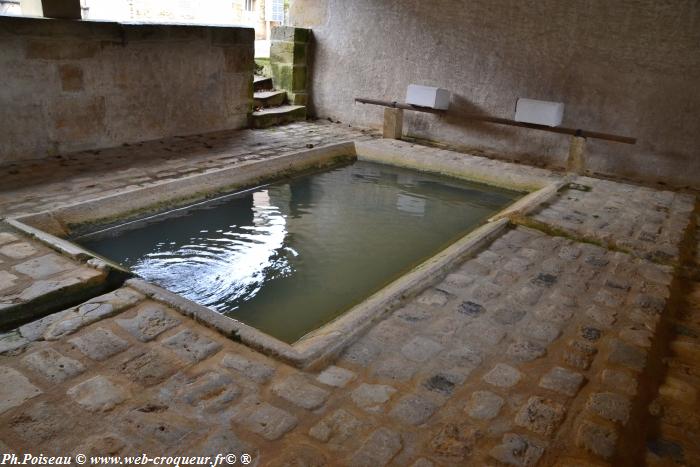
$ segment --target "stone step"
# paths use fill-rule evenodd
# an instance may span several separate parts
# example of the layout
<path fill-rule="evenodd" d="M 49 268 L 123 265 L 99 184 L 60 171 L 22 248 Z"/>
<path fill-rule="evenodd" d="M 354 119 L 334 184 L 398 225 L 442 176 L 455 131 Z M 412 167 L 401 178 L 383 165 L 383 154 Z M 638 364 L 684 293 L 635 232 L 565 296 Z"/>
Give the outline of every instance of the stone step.
<path fill-rule="evenodd" d="M 285 104 L 287 97 L 287 93 L 284 91 L 262 91 L 254 93 L 254 107 L 256 108 L 260 107 L 267 108 L 279 106 Z"/>
<path fill-rule="evenodd" d="M 273 89 L 273 82 L 271 77 L 266 77 L 254 75 L 254 92 L 264 91 L 268 91 Z"/>
<path fill-rule="evenodd" d="M 294 122 L 297 121 L 302 121 L 306 119 L 306 106 L 283 105 L 281 106 L 269 108 L 253 112 L 253 128 L 266 128 L 271 126 Z"/>

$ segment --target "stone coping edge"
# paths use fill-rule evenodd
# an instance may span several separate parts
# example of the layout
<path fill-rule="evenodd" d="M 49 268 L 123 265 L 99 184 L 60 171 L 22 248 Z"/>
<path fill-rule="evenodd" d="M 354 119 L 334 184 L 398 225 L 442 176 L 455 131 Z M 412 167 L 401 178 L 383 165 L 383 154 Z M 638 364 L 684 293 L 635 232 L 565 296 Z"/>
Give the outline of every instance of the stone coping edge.
<path fill-rule="evenodd" d="M 85 230 L 92 226 L 109 224 L 119 220 L 126 220 L 212 198 L 221 194 L 241 189 L 248 188 L 302 171 L 326 167 L 341 162 L 345 159 L 355 159 L 355 147 L 353 142 L 344 142 L 272 157 L 261 161 L 244 162 L 231 167 L 216 169 L 180 178 L 176 180 L 165 180 L 146 186 L 118 192 L 90 200 L 73 203 L 48 211 L 15 217 L 15 220 L 58 237 L 65 238 Z"/>
<path fill-rule="evenodd" d="M 125 191 L 35 214 L 21 216 L 6 220 L 10 225 L 54 249 L 79 261 L 126 273 L 127 284 L 143 293 L 176 309 L 195 320 L 255 349 L 298 367 L 305 368 L 320 366 L 335 356 L 404 300 L 420 292 L 437 281 L 459 262 L 478 252 L 509 228 L 512 217 L 526 213 L 553 196 L 566 184 L 566 179 L 539 168 L 531 174 L 522 174 L 520 166 L 500 162 L 495 165 L 487 159 L 448 151 L 426 150 L 404 142 L 391 140 L 378 140 L 367 142 L 346 142 L 285 154 L 261 161 L 253 161 Z M 328 167 L 354 158 L 478 181 L 499 187 L 532 192 L 495 215 L 485 223 L 335 319 L 290 345 L 241 322 L 216 312 L 132 275 L 120 266 L 65 239 L 87 227 L 158 211 L 212 198 L 217 195 L 258 185 L 303 171 Z"/>
<path fill-rule="evenodd" d="M 480 251 L 509 228 L 510 222 L 504 218 L 483 225 L 424 262 L 335 319 L 290 345 L 241 322 L 193 302 L 181 296 L 141 279 L 130 279 L 125 283 L 130 287 L 161 303 L 174 308 L 198 322 L 250 347 L 299 368 L 312 369 L 321 367 L 354 341 L 356 337 L 364 332 L 405 300 L 438 281 L 459 262 Z"/>

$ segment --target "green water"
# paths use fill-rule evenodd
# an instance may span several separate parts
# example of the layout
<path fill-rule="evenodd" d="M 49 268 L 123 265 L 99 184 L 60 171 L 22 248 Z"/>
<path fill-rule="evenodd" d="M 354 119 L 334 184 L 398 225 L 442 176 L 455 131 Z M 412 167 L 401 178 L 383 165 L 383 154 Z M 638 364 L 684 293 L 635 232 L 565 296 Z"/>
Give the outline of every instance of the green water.
<path fill-rule="evenodd" d="M 356 162 L 351 165 L 276 183 L 79 238 L 78 243 L 129 268 L 141 277 L 198 303 L 255 327 L 283 341 L 291 343 L 335 318 L 482 223 L 491 215 L 517 199 L 522 194 L 465 181 L 367 162 Z"/>

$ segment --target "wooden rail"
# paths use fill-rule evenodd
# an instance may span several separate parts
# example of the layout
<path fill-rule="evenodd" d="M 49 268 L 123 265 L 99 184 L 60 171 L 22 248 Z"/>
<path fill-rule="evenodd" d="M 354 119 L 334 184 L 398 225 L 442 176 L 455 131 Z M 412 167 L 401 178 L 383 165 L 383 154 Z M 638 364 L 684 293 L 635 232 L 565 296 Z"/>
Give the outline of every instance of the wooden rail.
<path fill-rule="evenodd" d="M 605 133 L 585 130 L 561 127 L 552 127 L 544 125 L 522 122 L 504 118 L 476 115 L 470 115 L 452 114 L 453 117 L 460 118 L 467 120 L 473 120 L 539 130 L 555 133 L 572 135 L 587 138 L 592 138 L 605 140 L 628 144 L 636 144 L 636 138 Z M 356 98 L 354 102 L 415 111 L 443 115 L 447 114 L 447 110 L 442 110 L 423 107 L 403 103 L 361 98 Z"/>

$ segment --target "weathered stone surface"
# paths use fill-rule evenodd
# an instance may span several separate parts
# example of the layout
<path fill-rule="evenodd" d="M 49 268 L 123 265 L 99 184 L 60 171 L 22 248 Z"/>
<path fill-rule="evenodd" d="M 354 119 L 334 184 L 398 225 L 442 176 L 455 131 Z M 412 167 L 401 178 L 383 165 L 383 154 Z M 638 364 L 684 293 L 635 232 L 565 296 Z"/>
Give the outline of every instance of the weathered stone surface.
<path fill-rule="evenodd" d="M 53 383 L 59 383 L 83 373 L 85 369 L 84 365 L 78 361 L 65 356 L 52 348 L 47 348 L 32 353 L 23 358 L 24 363 Z"/>
<path fill-rule="evenodd" d="M 585 326 L 580 328 L 580 336 L 589 341 L 594 342 L 598 340 L 601 336 L 603 332 L 599 329 L 591 326 Z"/>
<path fill-rule="evenodd" d="M 37 402 L 22 409 L 18 414 L 11 418 L 8 424 L 19 438 L 24 440 L 31 445 L 37 445 L 60 436 L 70 430 L 74 426 L 74 421 L 70 415 L 61 405 L 44 400 Z"/>
<path fill-rule="evenodd" d="M 500 324 L 505 325 L 509 325 L 514 324 L 520 321 L 526 314 L 525 310 L 520 309 L 511 307 L 506 307 L 496 310 L 491 316 L 493 320 Z"/>
<path fill-rule="evenodd" d="M 134 381 L 145 386 L 151 386 L 161 382 L 177 371 L 178 366 L 169 359 L 160 351 L 155 349 L 146 351 L 142 350 L 134 353 L 136 355 L 129 355 L 118 364 L 118 369 L 123 373 L 127 375 Z"/>
<path fill-rule="evenodd" d="M 36 279 L 45 279 L 55 274 L 69 270 L 76 267 L 74 263 L 54 253 L 50 253 L 24 262 L 14 266 L 13 270 Z"/>
<path fill-rule="evenodd" d="M 480 342 L 492 346 L 497 344 L 506 336 L 506 331 L 504 327 L 486 319 L 481 319 L 467 325 L 459 334 L 465 342 Z"/>
<path fill-rule="evenodd" d="M 219 413 L 226 408 L 229 403 L 237 398 L 241 393 L 241 388 L 236 384 L 231 376 L 217 371 L 208 371 L 199 374 L 189 375 L 181 373 L 176 374 L 166 383 L 166 387 L 161 389 L 160 394 L 164 403 L 169 403 L 173 399 L 181 401 L 192 406 L 197 406 L 208 412 Z"/>
<path fill-rule="evenodd" d="M 431 391 L 448 397 L 454 390 L 456 385 L 462 383 L 464 379 L 461 375 L 455 375 L 453 372 L 447 371 L 445 372 L 438 373 L 430 377 L 423 382 L 423 387 Z"/>
<path fill-rule="evenodd" d="M 277 383 L 272 386 L 272 392 L 278 396 L 298 406 L 308 410 L 313 410 L 318 408 L 323 405 L 330 395 L 329 391 L 309 383 L 307 379 L 301 374 L 294 374 Z"/>
<path fill-rule="evenodd" d="M 297 423 L 296 417 L 285 411 L 260 400 L 257 396 L 252 395 L 245 398 L 240 404 L 235 407 L 235 411 L 232 418 L 234 425 L 242 426 L 248 430 L 258 434 L 268 440 L 276 440 L 295 427 Z"/>
<path fill-rule="evenodd" d="M 477 443 L 482 437 L 482 433 L 471 425 L 471 423 L 448 423 L 440 426 L 434 438 L 430 442 L 430 449 L 439 457 L 446 460 L 447 465 L 458 465 L 471 456 Z"/>
<path fill-rule="evenodd" d="M 487 391 L 476 391 L 472 393 L 470 401 L 466 404 L 465 411 L 470 417 L 481 420 L 490 420 L 496 417 L 505 403 L 504 399 L 494 393 Z"/>
<path fill-rule="evenodd" d="M 98 375 L 79 384 L 69 389 L 67 394 L 86 410 L 94 412 L 100 411 L 105 412 L 111 410 L 116 406 L 125 401 L 128 396 L 127 391 L 103 376 Z"/>
<path fill-rule="evenodd" d="M 27 324 L 23 325 L 18 328 L 20 334 L 29 341 L 39 340 L 44 338 L 44 334 L 51 325 L 71 315 L 70 311 L 64 311 L 48 315 L 45 317 Z"/>
<path fill-rule="evenodd" d="M 351 392 L 351 398 L 357 406 L 369 412 L 382 412 L 384 405 L 396 391 L 393 387 L 382 385 L 375 385 L 364 383 Z"/>
<path fill-rule="evenodd" d="M 545 348 L 539 345 L 524 339 L 518 339 L 508 347 L 507 354 L 515 359 L 515 360 L 523 362 L 527 361 L 531 361 L 544 356 L 546 352 Z"/>
<path fill-rule="evenodd" d="M 343 359 L 349 363 L 365 367 L 377 358 L 381 351 L 379 345 L 371 340 L 363 339 L 350 346 L 343 354 Z"/>
<path fill-rule="evenodd" d="M 162 305 L 149 304 L 140 307 L 134 318 L 128 318 L 116 319 L 117 323 L 131 334 L 142 342 L 146 342 L 153 339 L 163 332 L 176 326 L 180 323 L 180 320 L 170 315 Z"/>
<path fill-rule="evenodd" d="M 564 354 L 564 361 L 571 366 L 583 370 L 587 370 L 591 365 L 597 353 L 597 349 L 592 345 L 580 340 L 573 340 L 568 343 L 567 348 Z"/>
<path fill-rule="evenodd" d="M 363 424 L 360 420 L 345 410 L 338 409 L 315 425 L 309 431 L 309 435 L 322 442 L 341 447 L 350 442 L 356 435 Z"/>
<path fill-rule="evenodd" d="M 541 297 L 543 292 L 543 288 L 530 284 L 526 284 L 516 291 L 513 296 L 514 300 L 519 304 L 523 306 L 534 306 L 538 302 Z"/>
<path fill-rule="evenodd" d="M 472 301 L 464 301 L 458 305 L 457 311 L 462 314 L 468 316 L 477 316 L 485 311 L 484 307 L 480 304 Z"/>
<path fill-rule="evenodd" d="M 163 345 L 174 352 L 184 360 L 192 362 L 197 362 L 202 360 L 217 352 L 221 348 L 221 344 L 193 331 L 186 329 L 164 340 Z"/>
<path fill-rule="evenodd" d="M 566 394 L 569 380 L 555 373 L 556 364 L 572 374 L 584 373 L 564 360 L 568 350 L 588 358 L 586 348 L 568 346 L 569 338 L 597 346 L 603 359 L 608 357 L 608 342 L 616 337 L 634 347 L 641 335 L 620 332 L 626 328 L 653 329 L 647 316 L 658 316 L 657 305 L 647 298 L 636 300 L 640 293 L 655 297 L 668 296 L 640 276 L 631 255 L 604 253 L 610 263 L 599 268 L 584 261 L 593 253 L 584 247 L 576 259 L 562 259 L 557 254 L 563 245 L 580 245 L 536 232 L 528 234 L 521 244 L 514 244 L 510 237 L 477 260 L 470 259 L 452 271 L 458 276 L 433 288 L 448 295 L 444 305 L 424 305 L 407 296 L 408 303 L 360 336 L 335 366 L 353 374 L 354 378 L 335 387 L 336 373 L 302 370 L 310 384 L 334 392 L 320 408 L 308 413 L 279 398 L 271 388 L 297 370 L 228 339 L 219 339 L 190 319 L 167 309 L 169 315 L 181 321 L 181 328 L 168 332 L 167 337 L 185 328 L 217 340 L 236 358 L 223 353 L 193 366 L 162 348 L 163 335 L 154 342 L 136 345 L 100 364 L 90 364 L 91 369 L 114 381 L 129 380 L 135 391 L 143 381 L 126 374 L 116 374 L 117 363 L 138 358 L 136 353 L 161 349 L 161 365 L 140 372 L 137 365 L 131 369 L 141 376 L 167 374 L 155 386 L 141 391 L 144 399 L 139 410 L 162 415 L 149 422 L 148 429 L 140 430 L 141 422 L 123 425 L 124 437 L 159 446 L 163 441 L 187 451 L 209 436 L 204 430 L 224 430 L 265 446 L 258 462 L 273 465 L 295 461 L 316 464 L 347 463 L 382 414 L 368 414 L 356 406 L 350 394 L 362 384 L 387 384 L 398 389 L 381 407 L 381 412 L 392 412 L 405 395 L 416 392 L 441 408 L 418 427 L 384 416 L 393 430 L 407 430 L 401 434 L 406 450 L 388 461 L 393 465 L 410 465 L 422 456 L 438 465 L 526 464 L 522 457 L 527 447 L 505 448 L 514 457 L 487 459 L 488 452 L 503 443 L 497 438 L 516 429 L 521 437 L 532 434 L 513 420 L 541 383 L 540 395 L 557 400 L 573 417 L 582 411 L 604 427 L 615 425 L 584 406 L 589 394 L 604 391 L 624 393 L 605 372 L 609 370 L 634 375 L 621 365 L 603 370 L 604 361 L 596 361 L 588 375 L 593 387 L 573 400 Z M 261 402 L 287 410 L 299 418 L 300 433 L 290 434 L 286 440 L 270 443 L 236 422 L 226 422 L 246 395 L 256 394 Z M 600 288 L 626 292 L 625 306 L 613 309 L 595 305 L 617 319 L 606 328 L 585 316 Z M 567 420 L 562 437 L 553 442 L 545 461 L 560 464 L 562 452 L 576 458 L 588 456 L 579 449 L 570 449 L 571 436 L 577 434 L 580 419 Z M 526 325 L 536 321 L 554 323 L 566 337 L 547 346 L 545 342 L 519 336 Z M 484 438 L 457 435 L 443 437 L 443 454 L 431 450 L 430 441 L 441 426 L 450 422 L 484 430 Z M 498 388 L 480 379 L 499 362 L 511 364 L 522 376 L 514 386 Z M 423 361 L 410 361 L 400 350 L 418 335 L 441 346 L 439 351 Z M 482 418 L 469 412 L 476 391 L 489 392 L 502 400 L 500 407 Z M 510 273 L 501 267 L 514 256 L 524 257 L 529 264 L 526 274 Z M 170 416 L 179 416 L 176 429 L 165 426 L 168 434 L 159 439 L 158 422 L 167 422 Z M 478 303 L 484 309 L 470 315 L 456 311 L 462 302 Z M 516 358 L 513 344 L 523 338 L 521 350 L 533 351 L 537 359 Z M 96 432 L 127 409 L 125 402 L 98 424 Z M 21 356 L 4 355 L 14 368 L 21 368 Z M 63 334 L 54 348 L 63 352 L 69 339 Z M 186 141 L 189 145 L 218 143 L 206 138 Z M 493 330 L 506 336 L 501 341 L 485 338 Z M 286 138 L 287 127 L 274 130 L 274 138 Z M 534 436 L 530 439 L 543 448 L 545 435 Z M 114 317 L 99 326 L 115 330 Z M 266 135 L 264 145 L 252 152 L 269 152 Z M 354 431 L 350 429 L 359 418 L 365 422 Z M 550 285 L 540 274 L 556 276 Z M 256 381 L 254 368 L 266 368 Z M 45 347 L 46 343 L 31 344 L 32 351 Z M 139 310 L 136 306 L 123 315 L 131 317 Z M 41 383 L 41 378 L 26 370 L 27 375 Z M 341 410 L 349 417 L 330 417 Z M 70 337 L 76 340 L 93 328 Z M 117 328 L 114 333 L 121 337 L 127 332 Z M 526 230 L 516 226 L 506 234 Z M 50 444 L 65 444 L 61 436 Z M 21 262 L 7 259 L 0 266 Z M 92 303 L 89 309 L 109 308 Z M 267 385 L 276 368 L 279 374 Z M 319 142 L 310 135 L 309 139 L 315 146 Z M 86 378 L 76 379 L 69 387 Z"/>
<path fill-rule="evenodd" d="M 586 315 L 594 321 L 601 327 L 605 329 L 609 329 L 616 321 L 616 317 L 617 313 L 613 311 L 606 308 L 593 305 L 586 310 Z"/>
<path fill-rule="evenodd" d="M 85 267 L 79 269 L 62 274 L 51 279 L 34 281 L 17 296 L 18 302 L 30 302 L 46 295 L 57 293 L 70 293 L 76 287 L 81 286 L 87 282 L 96 282 L 104 272 Z"/>
<path fill-rule="evenodd" d="M 483 361 L 482 353 L 473 345 L 464 345 L 448 352 L 445 357 L 450 363 L 460 367 L 469 368 L 477 368 Z"/>
<path fill-rule="evenodd" d="M 442 350 L 442 345 L 425 337 L 417 336 L 404 345 L 401 350 L 401 353 L 408 359 L 415 362 L 424 362 L 435 356 L 439 352 Z"/>
<path fill-rule="evenodd" d="M 349 370 L 335 366 L 329 366 L 317 376 L 317 381 L 328 386 L 339 387 L 343 387 L 346 385 L 356 377 L 355 373 Z"/>
<path fill-rule="evenodd" d="M 545 451 L 543 444 L 518 434 L 509 433 L 504 435 L 500 444 L 491 449 L 490 454 L 493 458 L 505 464 L 520 467 L 535 466 Z"/>
<path fill-rule="evenodd" d="M 601 417 L 610 420 L 626 424 L 629 418 L 631 407 L 631 400 L 625 396 L 611 392 L 604 392 L 602 393 L 595 393 L 590 396 L 587 405 L 589 409 Z"/>
<path fill-rule="evenodd" d="M 69 342 L 84 354 L 94 360 L 101 361 L 105 360 L 110 357 L 125 350 L 128 346 L 128 342 L 118 337 L 108 330 L 101 328 L 88 332 L 76 338 L 69 340 Z"/>
<path fill-rule="evenodd" d="M 435 289 L 431 289 L 421 294 L 417 299 L 417 302 L 421 304 L 432 306 L 441 306 L 448 302 L 448 296 L 445 292 Z"/>
<path fill-rule="evenodd" d="M 434 402 L 424 396 L 417 394 L 409 394 L 401 398 L 390 412 L 392 417 L 402 422 L 414 425 L 418 425 L 422 424 L 428 420 L 438 408 Z"/>
<path fill-rule="evenodd" d="M 26 377 L 16 370 L 5 366 L 0 366 L 0 414 L 8 410 L 19 406 L 26 401 L 43 393 L 40 389 L 32 384 Z"/>
<path fill-rule="evenodd" d="M 113 315 L 143 299 L 143 295 L 129 288 L 121 288 L 114 291 L 92 299 L 82 304 L 59 313 L 52 315 L 20 328 L 20 332 L 31 340 L 39 339 L 39 333 L 46 340 L 58 340 L 92 323 Z"/>
<path fill-rule="evenodd" d="M 622 340 L 627 342 L 638 347 L 647 348 L 651 347 L 651 341 L 653 334 L 649 331 L 645 329 L 640 329 L 636 327 L 629 327 L 631 328 L 623 329 L 619 334 L 619 336 Z"/>
<path fill-rule="evenodd" d="M 527 271 L 532 264 L 532 262 L 526 258 L 514 257 L 509 260 L 503 265 L 503 269 L 514 273 L 521 274 Z"/>
<path fill-rule="evenodd" d="M 646 365 L 646 356 L 643 351 L 635 347 L 616 339 L 610 342 L 610 353 L 608 359 L 610 363 L 621 365 L 640 372 Z"/>
<path fill-rule="evenodd" d="M 15 284 L 18 277 L 15 275 L 6 271 L 0 271 L 0 292 L 4 290 L 12 288 Z"/>
<path fill-rule="evenodd" d="M 529 338 L 547 345 L 551 343 L 559 337 L 561 333 L 560 327 L 553 323 L 536 320 L 532 320 L 527 323 L 519 330 L 521 334 L 527 338 Z"/>
<path fill-rule="evenodd" d="M 13 331 L 0 335 L 0 354 L 8 353 L 12 353 L 21 350 L 29 344 L 29 340 L 21 336 L 18 331 Z"/>
<path fill-rule="evenodd" d="M 548 436 L 552 436 L 564 417 L 565 413 L 565 407 L 557 402 L 539 397 L 531 397 L 518 413 L 515 418 L 516 424 L 537 433 Z"/>
<path fill-rule="evenodd" d="M 368 337 L 386 347 L 395 347 L 405 342 L 406 336 L 410 331 L 399 321 L 394 319 L 387 319 L 379 323 L 368 332 Z"/>
<path fill-rule="evenodd" d="M 548 389 L 572 397 L 576 395 L 584 381 L 584 377 L 582 374 L 559 367 L 555 367 L 546 374 L 540 379 L 539 386 L 543 388 Z"/>
<path fill-rule="evenodd" d="M 565 323 L 570 320 L 574 313 L 574 309 L 566 307 L 560 304 L 559 304 L 538 308 L 535 312 L 536 317 L 544 321 L 550 321 L 554 323 L 561 324 Z"/>
<path fill-rule="evenodd" d="M 495 386 L 506 388 L 511 387 L 518 383 L 522 377 L 522 374 L 516 369 L 511 366 L 505 364 L 499 363 L 483 377 L 484 381 Z"/>
<path fill-rule="evenodd" d="M 136 440 L 143 439 L 166 446 L 181 446 L 190 442 L 190 437 L 203 434 L 203 430 L 200 424 L 172 412 L 163 410 L 148 404 L 128 411 L 115 421 L 120 430 L 127 433 Z"/>
<path fill-rule="evenodd" d="M 37 253 L 36 248 L 30 244 L 25 242 L 19 242 L 10 244 L 0 247 L 0 254 L 13 259 L 23 259 L 31 256 Z"/>
<path fill-rule="evenodd" d="M 399 355 L 395 355 L 380 361 L 372 367 L 372 373 L 375 377 L 390 379 L 394 381 L 407 381 L 414 376 L 421 364 L 419 363 L 413 362 Z"/>
<path fill-rule="evenodd" d="M 602 381 L 604 385 L 611 389 L 622 392 L 633 397 L 637 392 L 637 380 L 625 372 L 611 369 L 604 369 L 601 375 Z"/>
<path fill-rule="evenodd" d="M 399 452 L 403 447 L 403 443 L 400 434 L 387 428 L 379 428 L 372 433 L 363 444 L 350 459 L 348 465 L 355 467 L 379 467 L 387 465 Z"/>
<path fill-rule="evenodd" d="M 0 245 L 4 245 L 11 242 L 18 241 L 19 239 L 16 235 L 6 232 L 0 232 Z"/>
<path fill-rule="evenodd" d="M 435 464 L 429 460 L 424 458 L 419 458 L 421 459 L 417 459 L 414 463 L 412 463 L 410 467 L 435 467 Z"/>
<path fill-rule="evenodd" d="M 275 368 L 260 360 L 249 358 L 240 354 L 228 353 L 223 358 L 221 362 L 222 366 L 235 370 L 247 377 L 258 383 L 265 383 L 272 377 L 275 372 Z"/>
<path fill-rule="evenodd" d="M 474 276 L 469 276 L 464 274 L 456 273 L 449 273 L 445 278 L 444 282 L 449 285 L 459 287 L 465 287 L 469 285 L 474 282 Z"/>
<path fill-rule="evenodd" d="M 576 444 L 605 459 L 612 457 L 615 452 L 618 436 L 617 432 L 611 428 L 589 421 L 585 420 L 579 424 L 576 436 Z"/>

